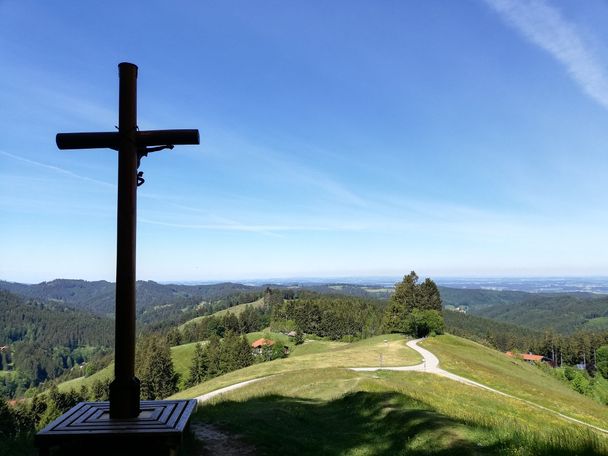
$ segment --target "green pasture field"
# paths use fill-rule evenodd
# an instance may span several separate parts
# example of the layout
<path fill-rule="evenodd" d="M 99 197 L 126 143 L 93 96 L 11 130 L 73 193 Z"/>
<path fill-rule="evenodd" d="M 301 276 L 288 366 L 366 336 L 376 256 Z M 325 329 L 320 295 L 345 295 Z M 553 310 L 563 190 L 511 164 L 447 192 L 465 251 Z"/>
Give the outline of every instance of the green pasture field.
<path fill-rule="evenodd" d="M 435 354 L 440 360 L 441 368 L 512 395 L 538 404 L 572 417 L 603 428 L 608 428 L 608 408 L 589 398 L 580 394 L 536 366 L 508 357 L 502 353 L 466 339 L 448 335 L 444 335 L 424 340 L 421 345 Z"/>
<path fill-rule="evenodd" d="M 299 455 L 458 455 L 585 455 L 608 454 L 608 438 L 581 426 L 571 424 L 553 414 L 540 410 L 525 403 L 434 375 L 415 372 L 393 372 L 365 373 L 333 368 L 324 368 L 282 373 L 220 396 L 199 407 L 194 419 L 214 424 L 226 432 L 234 433 L 255 446 L 259 455 L 295 453 Z"/>

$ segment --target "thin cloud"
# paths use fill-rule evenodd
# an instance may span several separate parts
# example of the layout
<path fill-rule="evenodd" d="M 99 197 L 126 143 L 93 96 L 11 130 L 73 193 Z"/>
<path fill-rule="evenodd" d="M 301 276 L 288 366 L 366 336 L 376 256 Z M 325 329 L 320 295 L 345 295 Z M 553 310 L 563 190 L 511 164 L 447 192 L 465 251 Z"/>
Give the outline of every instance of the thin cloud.
<path fill-rule="evenodd" d="M 143 223 L 174 228 L 198 230 L 221 231 L 229 231 L 252 232 L 271 235 L 276 235 L 280 232 L 309 231 L 357 231 L 362 228 L 355 225 L 337 225 L 333 226 L 329 225 L 325 226 L 317 225 L 282 225 L 278 224 L 266 225 L 251 224 L 229 223 L 206 223 L 198 224 L 166 222 L 140 217 L 137 219 Z"/>
<path fill-rule="evenodd" d="M 608 109 L 608 76 L 605 67 L 594 54 L 579 32 L 574 24 L 564 19 L 559 10 L 551 6 L 543 0 L 486 0 L 484 1 L 500 14 L 506 22 L 513 26 L 528 40 L 547 52 L 565 67 L 569 74 L 584 91 L 588 95 L 604 107 Z"/>
<path fill-rule="evenodd" d="M 84 181 L 93 183 L 110 188 L 115 189 L 116 185 L 106 182 L 78 174 L 57 166 L 47 164 L 29 159 L 0 150 L 0 155 L 3 155 L 14 160 L 29 164 L 38 167 L 46 169 L 62 174 Z"/>
<path fill-rule="evenodd" d="M 281 151 L 280 148 L 274 148 L 256 145 L 245 138 L 240 137 L 238 133 L 215 129 L 208 133 L 206 156 L 215 156 L 224 160 L 228 159 L 242 161 L 243 157 L 253 160 L 259 166 L 267 166 L 276 178 L 285 180 L 292 184 L 302 185 L 320 192 L 342 204 L 360 207 L 368 207 L 368 201 L 349 188 L 334 176 L 296 158 L 294 152 Z M 299 145 L 300 153 L 304 152 L 307 147 L 306 145 Z"/>

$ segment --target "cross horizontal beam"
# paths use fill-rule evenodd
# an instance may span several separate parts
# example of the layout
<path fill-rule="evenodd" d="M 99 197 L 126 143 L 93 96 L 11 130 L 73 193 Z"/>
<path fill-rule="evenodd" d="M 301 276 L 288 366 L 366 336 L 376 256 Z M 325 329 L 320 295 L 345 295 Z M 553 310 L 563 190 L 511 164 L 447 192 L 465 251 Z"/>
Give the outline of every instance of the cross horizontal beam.
<path fill-rule="evenodd" d="M 56 144 L 60 150 L 83 149 L 108 148 L 118 150 L 120 146 L 120 132 L 94 132 L 90 133 L 60 133 L 56 135 Z M 172 130 L 159 130 L 137 131 L 135 135 L 136 148 L 169 145 L 196 145 L 200 144 L 199 132 L 195 129 L 174 129 Z"/>

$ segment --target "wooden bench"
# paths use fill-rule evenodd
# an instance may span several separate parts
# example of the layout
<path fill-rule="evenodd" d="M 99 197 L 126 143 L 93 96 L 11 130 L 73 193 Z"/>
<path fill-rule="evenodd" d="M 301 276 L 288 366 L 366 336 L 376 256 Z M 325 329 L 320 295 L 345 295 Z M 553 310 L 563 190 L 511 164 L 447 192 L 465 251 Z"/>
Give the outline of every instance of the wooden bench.
<path fill-rule="evenodd" d="M 165 455 L 176 456 L 183 439 L 183 434 L 189 423 L 191 414 L 195 411 L 197 404 L 196 400 L 165 400 L 161 401 L 140 401 L 140 416 L 130 419 L 109 419 L 109 402 L 81 402 L 37 433 L 35 437 L 35 444 L 38 448 L 40 456 L 49 456 L 53 447 L 61 447 L 61 454 L 112 455 Z"/>

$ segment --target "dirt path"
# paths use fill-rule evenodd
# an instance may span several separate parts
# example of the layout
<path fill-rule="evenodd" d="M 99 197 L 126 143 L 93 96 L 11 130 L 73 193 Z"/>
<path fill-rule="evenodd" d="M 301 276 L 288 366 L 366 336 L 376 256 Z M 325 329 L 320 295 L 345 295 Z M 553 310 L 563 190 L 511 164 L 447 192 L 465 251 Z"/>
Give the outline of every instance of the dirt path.
<path fill-rule="evenodd" d="M 235 390 L 245 386 L 259 381 L 265 378 L 269 378 L 273 376 L 265 376 L 267 377 L 262 377 L 240 382 L 226 387 L 221 388 L 211 392 L 195 397 L 195 398 L 199 404 L 207 401 L 215 397 L 223 394 L 227 392 Z"/>
<path fill-rule="evenodd" d="M 257 454 L 254 446 L 243 441 L 237 436 L 211 424 L 198 422 L 192 422 L 190 426 L 191 430 L 194 434 L 204 445 L 204 450 L 201 456 L 253 456 Z M 201 404 L 213 398 L 269 377 L 269 376 L 249 380 L 237 383 L 196 397 L 195 399 Z"/>
<path fill-rule="evenodd" d="M 210 424 L 198 422 L 193 422 L 190 426 L 191 432 L 205 445 L 201 456 L 256 456 L 255 447 L 239 439 L 239 437 L 220 429 L 216 426 Z"/>

